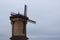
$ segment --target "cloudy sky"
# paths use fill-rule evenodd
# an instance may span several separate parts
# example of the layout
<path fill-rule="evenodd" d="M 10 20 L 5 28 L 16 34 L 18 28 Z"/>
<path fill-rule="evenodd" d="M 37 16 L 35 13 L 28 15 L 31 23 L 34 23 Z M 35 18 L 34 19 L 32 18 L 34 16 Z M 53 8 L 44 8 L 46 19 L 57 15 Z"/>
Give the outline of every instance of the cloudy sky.
<path fill-rule="evenodd" d="M 28 21 L 27 28 L 27 35 L 29 38 L 29 40 L 60 40 L 60 0 L 26 0 L 28 8 L 27 14 L 29 18 L 36 21 L 37 23 L 36 24 L 30 23 Z M 0 0 L 0 40 L 9 40 L 9 39 L 11 36 L 11 28 L 12 28 L 10 23 L 10 19 L 9 19 L 11 12 L 15 12 L 16 13 L 20 12 L 22 15 L 24 11 L 24 6 L 25 0 Z"/>

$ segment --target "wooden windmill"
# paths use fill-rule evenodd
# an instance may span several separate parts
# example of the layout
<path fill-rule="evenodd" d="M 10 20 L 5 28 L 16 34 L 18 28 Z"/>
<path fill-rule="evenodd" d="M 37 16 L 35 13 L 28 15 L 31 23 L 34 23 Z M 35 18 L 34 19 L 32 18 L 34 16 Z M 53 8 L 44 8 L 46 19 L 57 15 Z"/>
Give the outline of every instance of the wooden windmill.
<path fill-rule="evenodd" d="M 27 5 L 25 5 L 24 10 L 24 15 L 22 15 L 19 13 L 17 14 L 12 12 L 11 16 L 10 17 L 11 22 L 12 26 L 12 35 L 11 40 L 27 40 L 28 39 L 26 35 L 26 26 L 27 22 L 37 23 L 35 21 L 31 20 L 27 17 Z"/>

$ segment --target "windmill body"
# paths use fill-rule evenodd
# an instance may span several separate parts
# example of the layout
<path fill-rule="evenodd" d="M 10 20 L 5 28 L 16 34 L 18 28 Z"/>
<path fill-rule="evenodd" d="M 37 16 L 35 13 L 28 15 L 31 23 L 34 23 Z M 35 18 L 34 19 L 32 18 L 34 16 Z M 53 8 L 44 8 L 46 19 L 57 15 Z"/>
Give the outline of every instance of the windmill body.
<path fill-rule="evenodd" d="M 27 40 L 26 33 L 26 26 L 28 18 L 29 17 L 26 17 L 20 14 L 15 14 L 17 15 L 11 15 L 10 18 L 12 26 L 12 35 L 11 40 Z"/>

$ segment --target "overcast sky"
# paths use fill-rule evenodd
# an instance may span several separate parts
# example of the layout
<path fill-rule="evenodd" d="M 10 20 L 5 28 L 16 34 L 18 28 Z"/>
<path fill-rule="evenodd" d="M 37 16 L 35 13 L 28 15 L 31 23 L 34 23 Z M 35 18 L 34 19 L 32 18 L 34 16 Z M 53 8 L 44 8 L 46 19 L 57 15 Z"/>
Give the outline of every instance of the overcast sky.
<path fill-rule="evenodd" d="M 30 40 L 60 40 L 60 0 L 26 0 L 28 8 L 27 15 L 30 19 L 34 20 L 38 23 L 35 24 L 31 23 L 28 22 L 27 27 L 27 35 L 29 39 Z M 0 40 L 9 40 L 9 39 L 11 36 L 11 28 L 12 28 L 10 23 L 10 19 L 9 19 L 11 12 L 15 12 L 16 13 L 20 12 L 22 15 L 24 12 L 24 2 L 25 4 L 24 0 L 0 0 Z"/>

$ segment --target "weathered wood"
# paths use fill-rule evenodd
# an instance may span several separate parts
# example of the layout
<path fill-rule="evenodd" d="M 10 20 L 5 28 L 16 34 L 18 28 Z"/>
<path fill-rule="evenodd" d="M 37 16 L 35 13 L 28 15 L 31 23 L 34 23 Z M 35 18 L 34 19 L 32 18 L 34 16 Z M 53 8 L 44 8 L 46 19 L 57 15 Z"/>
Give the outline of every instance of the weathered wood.
<path fill-rule="evenodd" d="M 12 35 L 11 40 L 27 40 L 26 30 L 26 26 L 28 18 L 29 17 L 26 17 L 20 14 L 19 15 L 17 14 L 15 15 L 11 15 L 10 18 L 12 26 Z"/>

